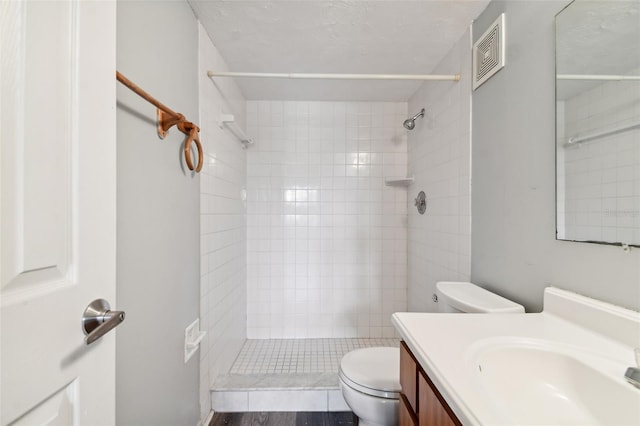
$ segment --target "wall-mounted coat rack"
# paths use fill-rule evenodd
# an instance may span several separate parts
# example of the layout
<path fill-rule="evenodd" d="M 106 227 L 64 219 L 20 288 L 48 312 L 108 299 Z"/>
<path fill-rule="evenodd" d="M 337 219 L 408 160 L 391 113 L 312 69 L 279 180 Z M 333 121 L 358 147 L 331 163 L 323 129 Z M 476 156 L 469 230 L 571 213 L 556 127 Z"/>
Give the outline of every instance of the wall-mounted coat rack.
<path fill-rule="evenodd" d="M 185 160 L 189 169 L 193 171 L 200 172 L 203 165 L 203 150 L 199 138 L 199 127 L 192 122 L 186 120 L 184 115 L 176 112 L 160 102 L 128 79 L 118 71 L 116 71 L 116 79 L 128 88 L 153 105 L 157 107 L 158 132 L 159 138 L 164 138 L 171 127 L 176 125 L 179 130 L 188 136 L 184 146 L 184 150 Z M 198 153 L 198 163 L 194 166 L 191 156 L 191 143 L 195 143 Z"/>

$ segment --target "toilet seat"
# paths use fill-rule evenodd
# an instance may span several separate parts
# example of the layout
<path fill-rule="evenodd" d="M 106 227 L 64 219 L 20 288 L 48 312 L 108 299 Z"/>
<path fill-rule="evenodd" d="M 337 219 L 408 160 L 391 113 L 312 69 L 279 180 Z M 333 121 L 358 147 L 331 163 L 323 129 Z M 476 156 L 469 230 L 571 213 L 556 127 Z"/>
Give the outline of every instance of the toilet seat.
<path fill-rule="evenodd" d="M 340 364 L 339 377 L 344 384 L 362 393 L 377 397 L 391 399 L 398 399 L 400 391 L 399 374 L 399 348 L 385 347 L 373 347 L 351 351 L 343 357 Z"/>

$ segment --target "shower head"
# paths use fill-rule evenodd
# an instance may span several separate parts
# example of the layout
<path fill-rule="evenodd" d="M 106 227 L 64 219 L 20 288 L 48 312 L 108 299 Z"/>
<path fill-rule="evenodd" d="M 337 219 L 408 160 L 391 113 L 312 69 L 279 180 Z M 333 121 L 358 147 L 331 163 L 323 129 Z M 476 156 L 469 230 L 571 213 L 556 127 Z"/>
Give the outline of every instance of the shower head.
<path fill-rule="evenodd" d="M 408 130 L 413 130 L 415 126 L 415 119 L 411 118 L 404 121 L 403 126 Z"/>
<path fill-rule="evenodd" d="M 403 126 L 408 130 L 413 130 L 415 126 L 415 120 L 419 117 L 424 117 L 425 111 L 424 107 L 421 111 L 412 117 L 404 121 Z"/>

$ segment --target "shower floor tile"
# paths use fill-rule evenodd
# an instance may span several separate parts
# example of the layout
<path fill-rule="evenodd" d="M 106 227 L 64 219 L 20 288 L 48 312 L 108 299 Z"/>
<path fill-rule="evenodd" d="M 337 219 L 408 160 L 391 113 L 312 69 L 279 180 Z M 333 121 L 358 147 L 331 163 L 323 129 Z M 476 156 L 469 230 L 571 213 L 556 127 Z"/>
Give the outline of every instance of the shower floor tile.
<path fill-rule="evenodd" d="M 399 340 L 394 338 L 375 338 L 371 339 L 359 338 L 344 338 L 340 339 L 281 339 L 247 340 L 231 369 L 229 373 L 241 375 L 262 374 L 338 373 L 339 363 L 343 355 L 352 350 L 362 348 L 380 346 L 399 347 Z"/>

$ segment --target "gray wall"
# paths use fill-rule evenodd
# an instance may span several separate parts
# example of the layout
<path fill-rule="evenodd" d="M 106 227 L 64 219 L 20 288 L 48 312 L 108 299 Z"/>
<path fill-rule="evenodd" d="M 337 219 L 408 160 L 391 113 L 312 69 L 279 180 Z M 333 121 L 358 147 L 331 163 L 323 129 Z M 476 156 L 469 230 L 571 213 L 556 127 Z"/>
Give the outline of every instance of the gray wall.
<path fill-rule="evenodd" d="M 554 39 L 554 17 L 569 1 L 493 1 L 473 25 L 474 41 L 482 34 L 501 12 L 506 12 L 507 40 L 507 66 L 473 93 L 472 156 L 472 281 L 524 304 L 528 311 L 542 310 L 543 288 L 552 285 L 640 311 L 640 249 L 633 249 L 631 253 L 624 253 L 620 247 L 555 240 L 555 178 Z"/>
<path fill-rule="evenodd" d="M 127 319 L 117 332 L 116 384 L 117 388 L 117 425 L 196 425 L 199 419 L 199 400 L 198 396 L 199 358 L 197 353 L 185 366 L 183 358 L 184 329 L 199 315 L 199 178 L 187 170 L 180 150 L 185 136 L 174 127 L 163 141 L 157 137 L 155 123 L 156 109 L 119 84 L 117 95 L 117 166 L 117 307 L 127 312 Z M 119 1 L 117 7 L 117 68 L 127 77 L 170 107 L 198 124 L 197 22 L 188 4 L 182 1 L 163 1 L 143 2 Z"/>

